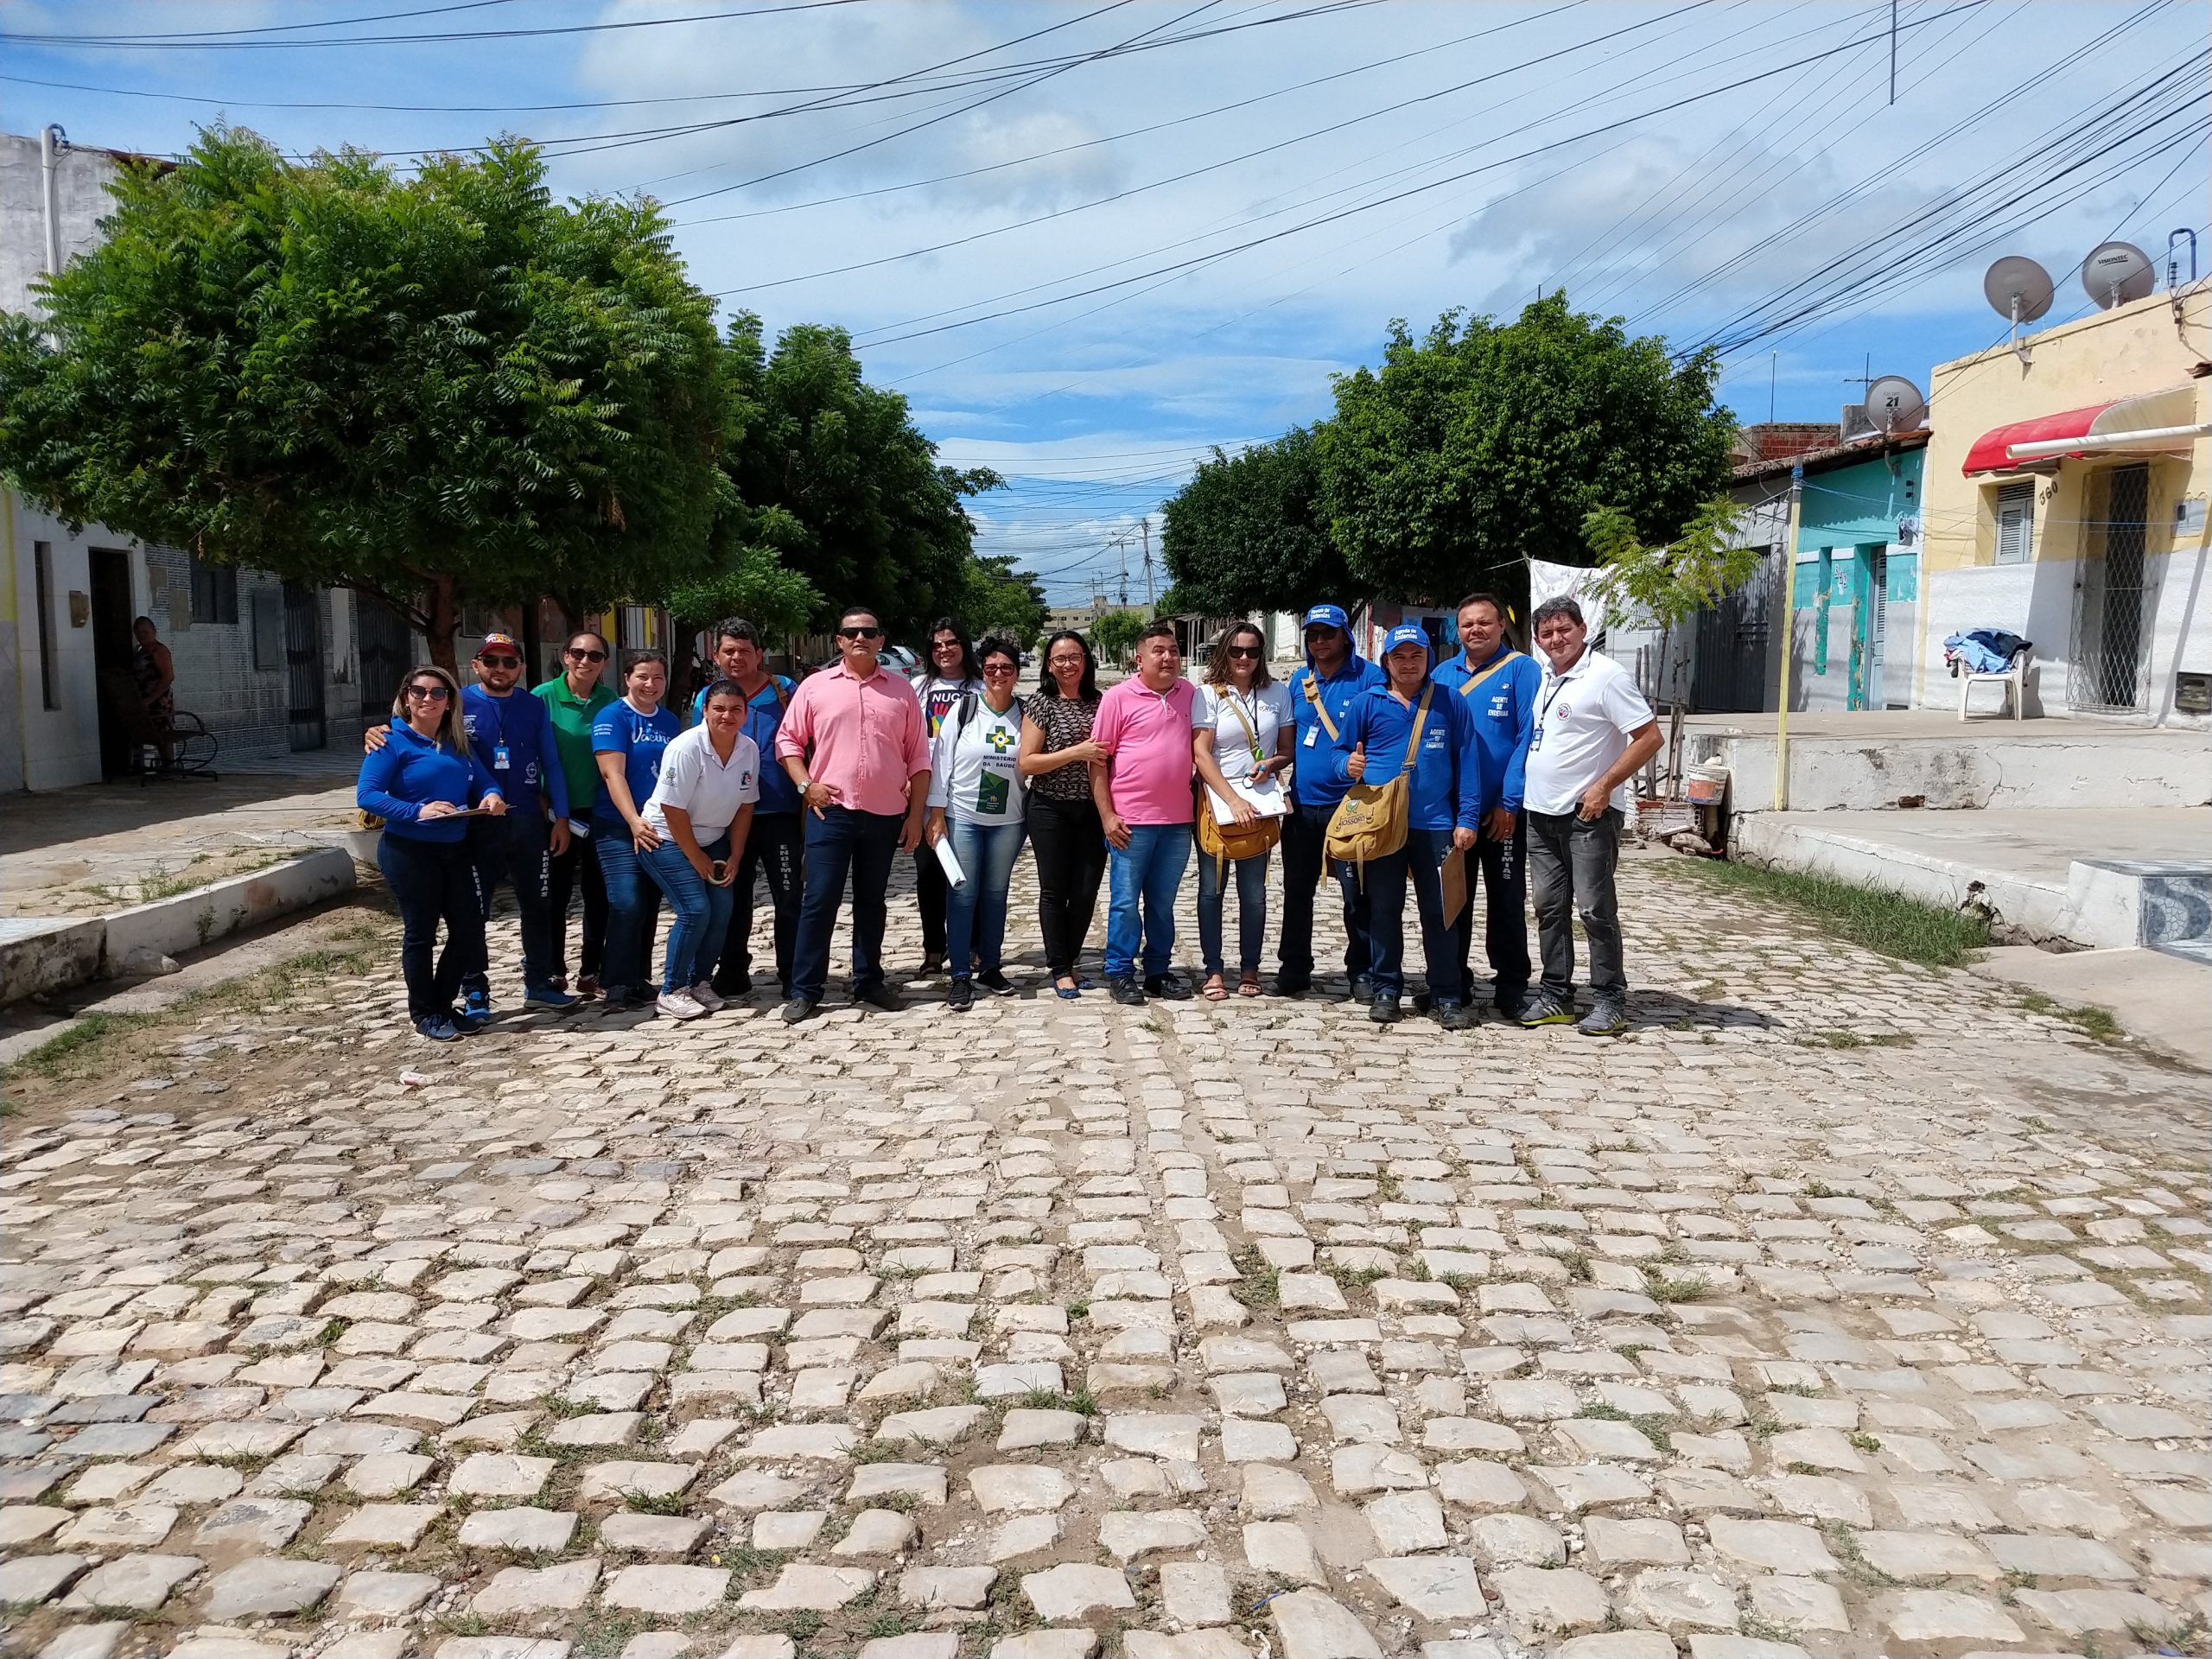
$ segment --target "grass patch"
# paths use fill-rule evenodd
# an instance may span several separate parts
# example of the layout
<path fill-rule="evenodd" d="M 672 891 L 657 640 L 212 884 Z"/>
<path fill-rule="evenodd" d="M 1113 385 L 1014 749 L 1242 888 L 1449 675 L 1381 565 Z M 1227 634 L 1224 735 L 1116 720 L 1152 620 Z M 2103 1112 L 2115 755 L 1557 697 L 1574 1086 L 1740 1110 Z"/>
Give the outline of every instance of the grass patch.
<path fill-rule="evenodd" d="M 1708 1281 L 1698 1274 L 1675 1278 L 1656 1268 L 1647 1267 L 1644 1271 L 1646 1294 L 1656 1302 L 1669 1304 L 1698 1301 L 1709 1294 L 1712 1287 Z"/>
<path fill-rule="evenodd" d="M 1719 861 L 1674 861 L 1657 867 L 1751 899 L 1761 899 L 1794 910 L 1844 938 L 1884 955 L 1929 966 L 1961 967 L 1990 942 L 1988 923 L 1984 918 L 1925 904 L 1895 893 L 1864 889 L 1825 877 Z"/>
<path fill-rule="evenodd" d="M 2120 1042 L 2125 1033 L 2114 1016 L 2106 1008 L 2087 1005 L 2069 1007 L 2040 993 L 2029 992 L 2023 995 L 2019 1003 L 2024 1012 L 2054 1017 L 2069 1023 L 2095 1040 L 2106 1043 Z"/>
<path fill-rule="evenodd" d="M 631 1490 L 621 1494 L 626 1508 L 633 1512 L 666 1516 L 677 1516 L 686 1514 L 685 1500 L 681 1493 L 656 1493 Z"/>
<path fill-rule="evenodd" d="M 1031 1389 L 1020 1398 L 1020 1406 L 1030 1409 L 1069 1411 L 1088 1417 L 1097 1414 L 1099 1408 L 1095 1398 L 1087 1389 L 1071 1393 L 1041 1388 Z"/>
<path fill-rule="evenodd" d="M 1238 1300 L 1249 1308 L 1256 1309 L 1280 1306 L 1279 1270 L 1268 1263 L 1256 1249 L 1249 1249 L 1238 1256 L 1236 1262 L 1243 1276 L 1236 1292 Z"/>

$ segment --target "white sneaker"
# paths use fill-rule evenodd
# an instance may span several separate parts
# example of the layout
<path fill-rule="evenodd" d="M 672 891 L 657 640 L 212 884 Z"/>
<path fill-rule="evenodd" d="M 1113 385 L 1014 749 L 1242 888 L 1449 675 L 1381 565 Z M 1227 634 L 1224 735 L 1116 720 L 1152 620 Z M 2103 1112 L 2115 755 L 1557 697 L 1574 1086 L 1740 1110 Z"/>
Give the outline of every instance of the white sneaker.
<path fill-rule="evenodd" d="M 659 995 L 655 1006 L 661 1014 L 681 1020 L 687 1020 L 704 1017 L 708 1011 L 686 991 L 679 990 Z"/>
<path fill-rule="evenodd" d="M 720 1011 L 726 1006 L 725 1000 L 712 990 L 710 982 L 703 981 L 690 987 L 688 994 L 703 1010 L 709 1014 Z"/>

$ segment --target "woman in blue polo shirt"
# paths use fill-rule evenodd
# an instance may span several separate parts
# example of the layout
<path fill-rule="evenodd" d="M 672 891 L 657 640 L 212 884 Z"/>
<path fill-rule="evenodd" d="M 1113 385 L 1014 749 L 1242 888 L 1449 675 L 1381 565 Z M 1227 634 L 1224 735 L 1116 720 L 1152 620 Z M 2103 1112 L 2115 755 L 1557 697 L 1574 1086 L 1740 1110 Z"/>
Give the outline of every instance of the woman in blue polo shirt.
<path fill-rule="evenodd" d="M 1399 776 L 1411 757 L 1408 838 L 1400 851 L 1360 867 L 1366 893 L 1372 997 L 1369 1015 L 1379 1024 L 1397 1020 L 1403 988 L 1403 901 L 1409 880 L 1421 925 L 1430 1006 L 1440 1024 L 1452 1030 L 1467 1026 L 1457 930 L 1466 924 L 1464 914 L 1447 928 L 1442 915 L 1441 869 L 1446 857 L 1459 856 L 1475 843 L 1484 798 L 1484 751 L 1464 701 L 1431 681 L 1429 638 L 1417 624 L 1400 624 L 1385 635 L 1382 682 L 1352 699 L 1332 753 L 1336 775 L 1346 784 L 1385 785 Z"/>
<path fill-rule="evenodd" d="M 434 1040 L 447 1041 L 480 1028 L 483 1021 L 460 1014 L 454 1005 L 465 974 L 482 971 L 486 958 L 484 919 L 466 836 L 469 820 L 460 814 L 474 806 L 495 817 L 507 808 L 497 783 L 472 752 L 459 715 L 460 687 L 443 668 L 425 665 L 410 672 L 395 698 L 388 741 L 364 758 L 357 785 L 357 805 L 385 821 L 377 863 L 403 917 L 402 966 L 410 1017 L 418 1033 Z M 431 953 L 442 920 L 448 939 L 433 968 Z"/>
<path fill-rule="evenodd" d="M 623 696 L 601 711 L 594 722 L 592 745 L 602 784 L 594 810 L 593 834 L 607 894 L 609 912 L 603 973 L 604 995 L 609 1004 L 646 1005 L 657 998 L 646 963 L 660 891 L 644 870 L 639 855 L 659 844 L 662 836 L 643 817 L 644 807 L 654 791 L 664 753 L 682 729 L 679 717 L 662 705 L 669 672 L 664 654 L 649 650 L 632 652 L 624 662 Z"/>

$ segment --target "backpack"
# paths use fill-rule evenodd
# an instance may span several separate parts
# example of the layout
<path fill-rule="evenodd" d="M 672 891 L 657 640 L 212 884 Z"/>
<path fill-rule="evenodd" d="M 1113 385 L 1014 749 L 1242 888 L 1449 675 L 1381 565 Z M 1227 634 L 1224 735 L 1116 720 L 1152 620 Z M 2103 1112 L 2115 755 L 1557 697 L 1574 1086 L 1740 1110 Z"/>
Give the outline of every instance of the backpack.
<path fill-rule="evenodd" d="M 1382 785 L 1353 785 L 1332 816 L 1325 833 L 1325 849 L 1330 858 L 1351 863 L 1360 869 L 1363 886 L 1363 863 L 1394 855 L 1404 848 L 1409 830 L 1411 775 L 1433 690 L 1433 681 L 1425 685 L 1416 712 L 1404 760 L 1396 777 Z"/>

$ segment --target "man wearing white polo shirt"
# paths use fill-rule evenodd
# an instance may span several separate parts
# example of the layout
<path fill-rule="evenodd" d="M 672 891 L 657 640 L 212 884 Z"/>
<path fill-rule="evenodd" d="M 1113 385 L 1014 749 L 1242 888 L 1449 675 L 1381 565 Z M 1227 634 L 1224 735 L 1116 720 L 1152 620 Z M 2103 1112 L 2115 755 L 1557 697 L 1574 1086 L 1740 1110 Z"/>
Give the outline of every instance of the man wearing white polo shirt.
<path fill-rule="evenodd" d="M 1579 911 L 1590 946 L 1592 1007 L 1576 1028 L 1587 1035 L 1615 1035 L 1626 1028 L 1626 988 L 1615 892 L 1616 865 L 1629 779 L 1656 753 L 1662 741 L 1651 709 L 1626 670 L 1587 648 L 1587 631 L 1579 606 L 1573 599 L 1561 596 L 1538 606 L 1532 619 L 1535 641 L 1546 658 L 1526 764 L 1524 809 L 1529 829 L 1528 872 L 1540 938 L 1543 979 L 1519 1021 L 1525 1027 L 1569 1023 L 1573 1018 L 1573 915 Z"/>

